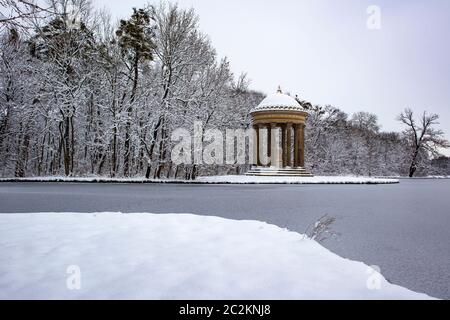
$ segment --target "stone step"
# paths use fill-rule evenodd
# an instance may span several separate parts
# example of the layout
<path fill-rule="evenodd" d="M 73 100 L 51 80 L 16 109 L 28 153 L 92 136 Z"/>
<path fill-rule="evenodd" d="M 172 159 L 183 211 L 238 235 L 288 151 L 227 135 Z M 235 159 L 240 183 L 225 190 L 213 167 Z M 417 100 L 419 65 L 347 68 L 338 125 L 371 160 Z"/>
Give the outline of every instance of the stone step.
<path fill-rule="evenodd" d="M 249 170 L 256 171 L 306 171 L 306 169 L 304 168 L 298 167 L 300 168 L 291 168 L 287 167 L 283 168 L 269 167 L 253 167 Z"/>
<path fill-rule="evenodd" d="M 313 177 L 314 175 L 307 173 L 288 174 L 278 173 L 280 172 L 266 173 L 252 173 L 250 172 L 245 174 L 248 176 L 262 176 L 271 177 L 269 176 L 278 177 Z"/>
<path fill-rule="evenodd" d="M 267 172 L 273 171 L 282 172 L 303 172 L 308 171 L 305 169 L 288 170 L 278 169 L 269 169 L 265 170 L 255 169 L 250 169 L 249 171 Z"/>
<path fill-rule="evenodd" d="M 272 173 L 277 174 L 284 174 L 288 175 L 293 174 L 310 174 L 309 172 L 305 171 L 288 172 L 282 171 L 248 171 L 248 173 L 255 174 L 268 174 Z"/>
<path fill-rule="evenodd" d="M 251 176 L 287 176 L 306 177 L 310 177 L 314 176 L 310 173 L 304 168 L 278 168 L 258 167 L 254 167 L 246 173 L 246 175 Z"/>
<path fill-rule="evenodd" d="M 278 170 L 274 169 L 276 170 L 249 170 L 249 172 L 257 172 L 261 173 L 274 172 L 287 173 L 304 173 L 309 171 L 303 170 Z"/>

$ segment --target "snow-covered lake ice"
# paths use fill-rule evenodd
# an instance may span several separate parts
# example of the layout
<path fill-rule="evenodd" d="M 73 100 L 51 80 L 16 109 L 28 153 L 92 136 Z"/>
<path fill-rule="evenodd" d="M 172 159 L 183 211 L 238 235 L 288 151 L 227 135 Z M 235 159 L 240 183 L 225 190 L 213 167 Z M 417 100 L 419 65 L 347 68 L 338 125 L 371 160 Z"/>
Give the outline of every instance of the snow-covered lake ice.
<path fill-rule="evenodd" d="M 10 183 L 0 183 L 0 212 L 84 212 L 113 211 L 130 212 L 179 213 L 188 212 L 201 215 L 212 215 L 231 219 L 264 221 L 302 234 L 309 224 L 325 214 L 336 217 L 333 230 L 341 235 L 326 240 L 323 245 L 340 256 L 380 267 L 383 275 L 391 282 L 417 292 L 423 292 L 433 297 L 450 299 L 450 196 L 450 180 L 401 180 L 400 184 L 390 185 L 144 185 L 137 184 L 115 185 L 110 184 Z"/>

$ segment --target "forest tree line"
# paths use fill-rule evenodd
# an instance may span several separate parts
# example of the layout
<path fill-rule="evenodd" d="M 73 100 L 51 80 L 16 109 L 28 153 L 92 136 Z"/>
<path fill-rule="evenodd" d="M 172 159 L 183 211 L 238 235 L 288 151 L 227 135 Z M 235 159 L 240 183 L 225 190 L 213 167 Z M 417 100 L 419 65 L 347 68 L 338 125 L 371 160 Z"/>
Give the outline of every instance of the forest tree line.
<path fill-rule="evenodd" d="M 0 34 L 0 175 L 4 177 L 46 176 L 50 175 L 167 178 L 195 179 L 197 175 L 244 173 L 249 166 L 237 165 L 216 166 L 196 165 L 174 165 L 171 161 L 171 133 L 178 128 L 193 129 L 194 122 L 202 121 L 204 129 L 251 128 L 249 111 L 264 99 L 264 94 L 247 89 L 249 82 L 245 75 L 234 76 L 227 58 L 218 57 L 208 37 L 199 31 L 198 18 L 193 10 L 162 4 L 132 10 L 129 17 L 115 24 L 107 12 L 94 10 L 88 0 L 49 0 L 45 9 L 30 1 L 0 0 L 0 4 L 9 5 L 9 15 L 2 14 Z M 449 147 L 442 131 L 436 129 L 438 115 L 424 113 L 418 122 L 410 110 L 405 110 L 398 118 L 405 126 L 405 132 L 381 132 L 376 115 L 364 112 L 348 115 L 334 106 L 317 106 L 298 100 L 310 113 L 307 126 L 306 155 L 307 165 L 313 173 L 327 175 L 344 174 L 382 176 L 448 174 L 441 161 L 436 166 L 439 148 Z"/>

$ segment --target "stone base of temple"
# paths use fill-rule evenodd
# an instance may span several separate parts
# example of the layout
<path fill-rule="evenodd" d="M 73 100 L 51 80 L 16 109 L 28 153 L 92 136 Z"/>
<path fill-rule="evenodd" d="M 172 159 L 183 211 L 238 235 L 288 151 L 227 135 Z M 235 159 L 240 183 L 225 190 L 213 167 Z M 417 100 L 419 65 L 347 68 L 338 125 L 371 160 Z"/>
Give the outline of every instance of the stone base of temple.
<path fill-rule="evenodd" d="M 287 167 L 283 168 L 267 167 L 252 167 L 251 170 L 246 173 L 247 176 L 283 176 L 306 177 L 313 177 L 313 175 L 304 168 L 293 168 Z"/>

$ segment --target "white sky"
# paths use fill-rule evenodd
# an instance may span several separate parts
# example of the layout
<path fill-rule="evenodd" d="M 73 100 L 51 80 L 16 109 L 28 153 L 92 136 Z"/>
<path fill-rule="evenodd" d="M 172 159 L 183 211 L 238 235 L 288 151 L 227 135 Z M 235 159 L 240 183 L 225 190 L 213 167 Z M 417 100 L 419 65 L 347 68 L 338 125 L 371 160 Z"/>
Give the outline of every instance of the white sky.
<path fill-rule="evenodd" d="M 409 107 L 419 113 L 425 110 L 441 114 L 441 127 L 450 137 L 450 0 L 379 0 L 375 1 L 359 0 L 272 0 L 178 0 L 179 5 L 186 8 L 193 7 L 199 16 L 202 31 L 209 35 L 220 56 L 228 56 L 236 76 L 241 72 L 247 72 L 253 89 L 272 94 L 280 84 L 283 89 L 315 104 L 331 104 L 349 113 L 367 111 L 377 114 L 384 130 L 400 130 L 402 126 L 394 119 L 404 108 Z M 98 8 L 106 7 L 117 18 L 129 16 L 133 6 L 139 7 L 148 2 L 144 0 L 92 0 Z M 366 23 L 369 16 L 366 11 L 369 6 L 375 4 L 381 8 L 381 30 L 369 30 Z"/>

